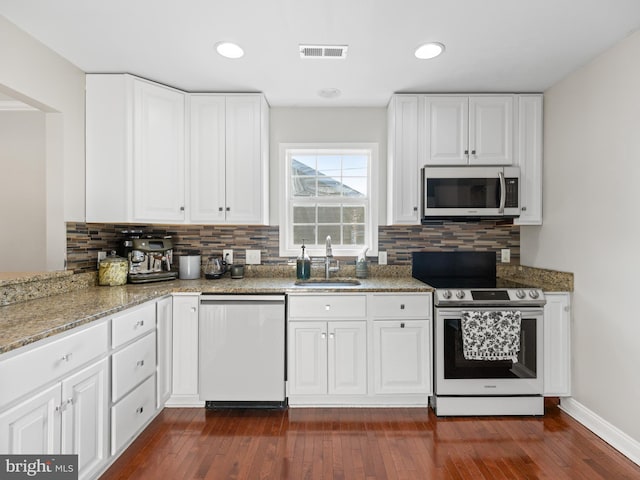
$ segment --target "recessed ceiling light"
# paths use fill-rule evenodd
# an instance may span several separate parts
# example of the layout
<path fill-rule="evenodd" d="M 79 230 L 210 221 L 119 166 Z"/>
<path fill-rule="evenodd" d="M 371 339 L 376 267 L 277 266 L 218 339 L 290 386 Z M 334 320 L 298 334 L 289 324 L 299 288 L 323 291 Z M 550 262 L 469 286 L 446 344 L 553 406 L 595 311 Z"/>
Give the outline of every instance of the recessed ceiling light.
<path fill-rule="evenodd" d="M 415 56 L 419 59 L 430 59 L 436 57 L 442 53 L 443 53 L 445 48 L 443 44 L 435 42 L 426 43 L 418 47 L 415 52 Z"/>
<path fill-rule="evenodd" d="M 241 58 L 244 54 L 243 49 L 238 45 L 234 43 L 230 42 L 218 42 L 216 45 L 216 49 L 218 53 L 222 56 L 227 58 L 234 59 Z"/>
<path fill-rule="evenodd" d="M 325 88 L 318 91 L 318 95 L 324 98 L 331 99 L 331 98 L 335 98 L 341 95 L 341 91 L 339 89 L 335 88 Z"/>

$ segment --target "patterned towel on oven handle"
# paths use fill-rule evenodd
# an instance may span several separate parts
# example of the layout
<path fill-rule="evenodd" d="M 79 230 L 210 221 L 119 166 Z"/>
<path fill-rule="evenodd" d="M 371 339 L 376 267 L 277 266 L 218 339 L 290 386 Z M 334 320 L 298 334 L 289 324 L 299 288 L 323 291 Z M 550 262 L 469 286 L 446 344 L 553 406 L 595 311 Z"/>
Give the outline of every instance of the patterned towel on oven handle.
<path fill-rule="evenodd" d="M 463 351 L 464 358 L 468 360 L 510 360 L 517 363 L 517 355 L 520 349 L 521 312 L 517 311 L 462 311 L 462 329 Z"/>

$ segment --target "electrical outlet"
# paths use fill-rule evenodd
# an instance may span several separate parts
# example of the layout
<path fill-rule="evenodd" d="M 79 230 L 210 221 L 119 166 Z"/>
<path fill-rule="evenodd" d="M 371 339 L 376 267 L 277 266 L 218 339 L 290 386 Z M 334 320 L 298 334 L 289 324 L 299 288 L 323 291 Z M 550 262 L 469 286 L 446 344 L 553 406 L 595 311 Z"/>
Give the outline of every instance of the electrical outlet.
<path fill-rule="evenodd" d="M 501 249 L 501 262 L 504 263 L 510 263 L 510 249 Z"/>
<path fill-rule="evenodd" d="M 381 265 L 387 265 L 387 252 L 385 251 L 379 251 L 378 254 L 378 264 Z"/>
<path fill-rule="evenodd" d="M 261 264 L 261 251 L 259 250 L 245 250 L 245 260 L 246 264 L 253 264 L 257 265 Z"/>
<path fill-rule="evenodd" d="M 232 265 L 234 263 L 233 260 L 233 250 L 231 249 L 223 249 L 223 260 L 227 262 L 228 265 Z"/>
<path fill-rule="evenodd" d="M 105 259 L 107 255 L 107 252 L 98 252 L 97 255 L 97 267 L 99 270 L 99 265 L 101 260 Z"/>

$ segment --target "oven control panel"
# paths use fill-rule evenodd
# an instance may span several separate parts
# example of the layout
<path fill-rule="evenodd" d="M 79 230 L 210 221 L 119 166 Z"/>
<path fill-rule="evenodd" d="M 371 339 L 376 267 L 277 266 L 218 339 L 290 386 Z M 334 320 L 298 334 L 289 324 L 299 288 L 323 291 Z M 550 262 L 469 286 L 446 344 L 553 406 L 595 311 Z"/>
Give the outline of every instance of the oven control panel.
<path fill-rule="evenodd" d="M 543 291 L 537 288 L 507 289 L 436 289 L 435 294 L 435 305 L 458 305 L 462 306 L 469 305 L 481 305 L 512 306 L 523 305 L 527 306 L 534 305 L 544 305 L 546 302 Z"/>

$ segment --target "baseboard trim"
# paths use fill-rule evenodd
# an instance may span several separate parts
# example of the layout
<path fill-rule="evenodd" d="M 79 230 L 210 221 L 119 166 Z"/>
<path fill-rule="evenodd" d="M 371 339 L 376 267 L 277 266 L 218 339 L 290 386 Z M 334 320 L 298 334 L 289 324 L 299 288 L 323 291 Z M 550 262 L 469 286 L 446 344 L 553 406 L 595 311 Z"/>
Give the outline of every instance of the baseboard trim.
<path fill-rule="evenodd" d="M 579 402 L 572 398 L 562 398 L 560 402 L 560 409 L 597 435 L 636 464 L 640 466 L 640 443 L 595 413 Z"/>

